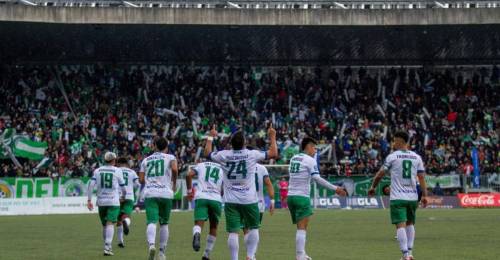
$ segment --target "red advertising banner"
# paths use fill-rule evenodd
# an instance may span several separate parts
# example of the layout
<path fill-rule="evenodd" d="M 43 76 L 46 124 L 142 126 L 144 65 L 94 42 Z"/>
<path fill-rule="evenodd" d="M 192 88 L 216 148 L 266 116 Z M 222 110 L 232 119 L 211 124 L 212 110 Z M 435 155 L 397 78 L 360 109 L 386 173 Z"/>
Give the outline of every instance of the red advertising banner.
<path fill-rule="evenodd" d="M 465 194 L 459 193 L 458 196 L 460 203 L 461 207 L 500 207 L 500 193 L 477 193 Z"/>

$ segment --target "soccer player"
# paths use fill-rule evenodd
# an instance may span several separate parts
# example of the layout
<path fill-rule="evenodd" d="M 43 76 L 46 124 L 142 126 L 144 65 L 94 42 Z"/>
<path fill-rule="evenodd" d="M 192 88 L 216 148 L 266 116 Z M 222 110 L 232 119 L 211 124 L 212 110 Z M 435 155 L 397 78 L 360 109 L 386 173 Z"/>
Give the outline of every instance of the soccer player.
<path fill-rule="evenodd" d="M 171 209 L 172 209 L 172 201 L 176 187 L 176 181 L 178 173 L 178 169 L 176 157 L 165 152 L 168 144 L 166 138 L 158 138 L 154 143 L 156 152 L 144 159 L 141 164 L 139 175 L 140 182 L 145 185 L 143 189 L 143 193 L 146 212 L 147 224 L 147 240 L 149 247 L 149 259 L 152 260 L 155 258 L 156 249 L 155 245 L 156 235 L 156 223 L 160 222 L 160 246 L 159 259 L 165 259 L 166 249 L 169 236 L 169 231 L 168 227 Z"/>
<path fill-rule="evenodd" d="M 194 216 L 193 239 L 192 246 L 195 251 L 199 251 L 200 247 L 200 243 L 201 231 L 206 220 L 209 220 L 210 228 L 205 250 L 201 260 L 209 260 L 209 256 L 214 247 L 216 240 L 218 223 L 221 215 L 222 203 L 222 199 L 221 195 L 222 189 L 223 170 L 220 164 L 212 162 L 202 162 L 191 168 L 186 178 L 186 182 L 188 197 L 191 200 L 194 196 L 195 202 Z M 196 175 L 198 178 L 198 183 L 196 191 L 193 190 L 192 185 L 192 180 Z"/>
<path fill-rule="evenodd" d="M 272 216 L 274 212 L 274 206 L 275 202 L 274 197 L 274 188 L 269 176 L 269 174 L 267 170 L 264 166 L 260 164 L 256 164 L 255 171 L 255 176 L 256 188 L 259 200 L 258 203 L 260 215 L 259 223 L 262 224 L 263 215 L 266 207 L 264 199 L 264 184 L 268 192 L 270 199 L 270 206 L 269 211 Z M 249 230 L 244 227 L 244 240 L 246 245 L 248 242 L 248 234 Z"/>
<path fill-rule="evenodd" d="M 296 259 L 299 260 L 313 259 L 307 255 L 305 250 L 306 238 L 306 232 L 308 225 L 310 216 L 313 215 L 310 200 L 311 179 L 321 186 L 334 191 L 337 195 L 345 196 L 346 192 L 344 188 L 332 184 L 320 177 L 317 162 L 314 156 L 316 153 L 316 146 L 317 142 L 311 137 L 304 137 L 301 143 L 301 149 L 302 153 L 296 155 L 291 158 L 289 168 L 289 174 L 290 176 L 288 190 L 288 208 L 291 215 L 292 223 L 296 225 L 297 229 L 296 234 Z"/>
<path fill-rule="evenodd" d="M 129 229 L 131 222 L 130 216 L 133 210 L 134 206 L 135 197 L 134 189 L 138 189 L 140 186 L 138 179 L 137 173 L 128 167 L 128 160 L 124 157 L 122 157 L 117 160 L 118 165 L 122 171 L 125 184 L 126 192 L 124 201 L 120 203 L 120 213 L 117 224 L 117 236 L 119 244 L 117 245 L 121 248 L 124 248 L 124 235 L 129 235 Z"/>
<path fill-rule="evenodd" d="M 372 197 L 375 193 L 375 189 L 387 171 L 391 174 L 390 200 L 391 222 L 396 225 L 398 242 L 403 255 L 401 260 L 413 260 L 412 252 L 415 236 L 415 231 L 414 227 L 416 216 L 416 211 L 418 204 L 417 177 L 420 183 L 422 192 L 421 202 L 424 207 L 427 206 L 427 191 L 425 179 L 425 169 L 421 157 L 408 149 L 409 135 L 405 132 L 395 132 L 393 139 L 393 147 L 395 151 L 388 155 L 382 167 L 377 173 L 369 190 L 368 194 Z"/>
<path fill-rule="evenodd" d="M 228 239 L 228 245 L 232 260 L 237 260 L 239 248 L 238 234 L 242 225 L 249 230 L 246 246 L 247 250 L 247 259 L 254 259 L 257 249 L 259 241 L 259 231 L 258 233 L 260 215 L 258 205 L 258 198 L 256 190 L 255 177 L 255 166 L 257 162 L 272 158 L 276 158 L 278 154 L 276 140 L 276 132 L 271 125 L 268 130 L 268 134 L 270 141 L 270 146 L 268 151 L 264 152 L 253 150 L 249 150 L 245 148 L 245 138 L 242 131 L 238 131 L 233 134 L 231 138 L 231 143 L 232 149 L 216 152 L 212 152 L 212 141 L 217 135 L 217 131 L 213 127 L 207 140 L 204 153 L 210 160 L 220 163 L 224 169 L 223 180 L 223 196 L 225 204 L 224 210 L 226 219 L 226 229 L 229 234 Z"/>
<path fill-rule="evenodd" d="M 120 190 L 123 196 L 126 192 L 122 172 L 119 168 L 115 167 L 116 154 L 110 152 L 106 152 L 104 158 L 106 162 L 106 165 L 100 167 L 94 171 L 87 190 L 88 197 L 87 206 L 90 211 L 92 211 L 94 207 L 91 200 L 94 187 L 97 186 L 97 203 L 100 220 L 103 226 L 104 252 L 104 256 L 110 256 L 114 255 L 112 251 L 112 243 L 114 232 L 114 225 L 117 221 L 120 209 Z M 122 200 L 125 198 L 122 196 Z"/>

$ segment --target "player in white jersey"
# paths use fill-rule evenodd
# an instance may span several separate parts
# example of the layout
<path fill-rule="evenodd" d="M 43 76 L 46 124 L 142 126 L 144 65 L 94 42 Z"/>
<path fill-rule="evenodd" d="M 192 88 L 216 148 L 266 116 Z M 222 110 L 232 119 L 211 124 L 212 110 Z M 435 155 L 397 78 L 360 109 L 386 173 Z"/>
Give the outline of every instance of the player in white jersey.
<path fill-rule="evenodd" d="M 313 215 L 310 199 L 311 180 L 328 189 L 335 191 L 337 195 L 345 196 L 346 192 L 344 188 L 333 185 L 319 175 L 319 171 L 317 163 L 313 156 L 316 154 L 316 141 L 312 138 L 308 137 L 304 137 L 301 143 L 301 149 L 302 153 L 296 155 L 291 158 L 289 168 L 289 173 L 290 177 L 289 181 L 287 201 L 293 224 L 296 224 L 297 229 L 296 234 L 296 259 L 301 260 L 312 259 L 306 253 L 305 249 L 306 237 L 306 232 L 310 216 Z"/>
<path fill-rule="evenodd" d="M 166 153 L 168 141 L 164 138 L 158 138 L 154 143 L 156 152 L 144 159 L 141 164 L 139 175 L 140 182 L 144 185 L 143 192 L 147 221 L 147 240 L 149 247 L 149 259 L 152 260 L 155 258 L 156 249 L 155 245 L 156 235 L 156 223 L 160 222 L 160 246 L 159 259 L 165 259 L 166 249 L 169 236 L 169 231 L 168 227 L 171 209 L 172 209 L 172 202 L 176 188 L 176 182 L 178 173 L 178 169 L 176 157 Z"/>
<path fill-rule="evenodd" d="M 199 251 L 201 242 L 200 244 L 201 231 L 206 221 L 209 220 L 210 228 L 206 246 L 202 259 L 203 260 L 209 260 L 209 256 L 215 244 L 217 234 L 217 230 L 222 208 L 222 199 L 221 195 L 222 191 L 223 171 L 221 165 L 213 162 L 202 162 L 191 168 L 186 178 L 186 184 L 188 192 L 188 197 L 190 200 L 195 199 L 194 219 L 193 236 L 193 240 L 192 244 L 195 251 Z M 197 186 L 195 190 L 192 186 L 192 180 L 195 176 L 198 178 Z"/>
<path fill-rule="evenodd" d="M 97 186 L 97 203 L 99 215 L 103 228 L 104 250 L 104 256 L 113 256 L 112 247 L 112 243 L 114 232 L 114 225 L 117 221 L 120 208 L 120 200 L 124 200 L 125 188 L 125 183 L 123 179 L 122 171 L 118 168 L 114 166 L 116 159 L 116 154 L 111 152 L 107 152 L 104 157 L 106 164 L 93 171 L 93 175 L 89 183 L 87 192 L 88 196 L 87 206 L 89 210 L 93 210 L 92 196 L 95 186 Z M 122 192 L 122 197 L 120 196 L 120 192 Z"/>
<path fill-rule="evenodd" d="M 231 142 L 232 150 L 225 150 L 217 152 L 212 152 L 212 144 L 213 138 L 217 136 L 217 132 L 214 127 L 210 132 L 210 136 L 207 140 L 204 153 L 209 159 L 221 164 L 224 170 L 223 179 L 223 189 L 224 209 L 226 220 L 226 229 L 229 234 L 228 239 L 228 245 L 232 260 L 237 260 L 239 248 L 238 233 L 242 226 L 249 229 L 248 238 L 246 242 L 247 254 L 247 259 L 254 259 L 257 250 L 259 239 L 259 234 L 258 229 L 260 225 L 259 220 L 260 217 L 258 205 L 258 199 L 255 182 L 255 166 L 257 162 L 272 158 L 276 158 L 278 154 L 276 140 L 276 132 L 271 126 L 268 130 L 270 145 L 268 152 L 264 152 L 253 150 L 249 150 L 245 148 L 245 138 L 243 132 L 239 131 L 233 134 L 231 138 Z"/>
<path fill-rule="evenodd" d="M 269 195 L 270 199 L 269 211 L 272 216 L 274 212 L 274 206 L 275 202 L 274 195 L 274 188 L 269 176 L 269 172 L 267 170 L 264 166 L 260 164 L 256 164 L 255 171 L 255 179 L 256 187 L 258 198 L 258 205 L 260 214 L 259 223 L 262 224 L 263 215 L 265 211 L 266 207 L 264 196 L 264 184 L 266 188 Z M 248 229 L 244 229 L 244 240 L 246 245 L 248 238 Z"/>
<path fill-rule="evenodd" d="M 409 135 L 405 132 L 395 132 L 393 139 L 393 147 L 395 151 L 388 155 L 382 167 L 377 173 L 374 179 L 368 194 L 371 196 L 375 195 L 375 190 L 385 173 L 389 172 L 391 177 L 390 200 L 391 222 L 396 225 L 397 231 L 397 239 L 403 255 L 401 259 L 406 260 L 413 260 L 412 252 L 415 236 L 415 231 L 414 227 L 416 216 L 416 210 L 418 206 L 418 200 L 417 179 L 418 177 L 422 192 L 421 204 L 425 207 L 427 204 L 427 187 L 425 179 L 425 169 L 421 157 L 408 149 Z"/>
<path fill-rule="evenodd" d="M 117 160 L 118 165 L 122 171 L 125 184 L 126 193 L 124 201 L 120 203 L 120 213 L 117 224 L 117 231 L 118 245 L 121 249 L 125 247 L 124 242 L 124 235 L 129 235 L 129 229 L 131 222 L 130 217 L 134 207 L 136 198 L 135 194 L 134 189 L 139 189 L 140 185 L 138 179 L 137 173 L 128 167 L 128 163 L 127 158 L 122 157 Z"/>

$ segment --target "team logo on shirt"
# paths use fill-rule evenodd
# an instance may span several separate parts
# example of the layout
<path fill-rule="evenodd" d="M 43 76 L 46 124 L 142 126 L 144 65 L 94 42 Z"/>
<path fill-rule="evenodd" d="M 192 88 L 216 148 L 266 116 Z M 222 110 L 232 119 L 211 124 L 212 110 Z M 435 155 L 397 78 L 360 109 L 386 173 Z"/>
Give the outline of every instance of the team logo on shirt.
<path fill-rule="evenodd" d="M 11 185 L 6 182 L 2 180 L 0 180 L 0 198 L 13 198 L 15 193 L 14 189 Z"/>
<path fill-rule="evenodd" d="M 86 190 L 86 186 L 81 179 L 71 179 L 69 180 L 68 180 L 61 186 L 60 193 L 62 196 L 69 197 L 85 196 Z"/>

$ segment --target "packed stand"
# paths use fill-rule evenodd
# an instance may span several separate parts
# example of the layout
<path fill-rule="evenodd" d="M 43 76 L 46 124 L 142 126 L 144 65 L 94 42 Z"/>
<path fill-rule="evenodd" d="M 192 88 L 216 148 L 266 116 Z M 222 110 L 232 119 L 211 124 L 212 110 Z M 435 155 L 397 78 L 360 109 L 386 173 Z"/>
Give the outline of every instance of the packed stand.
<path fill-rule="evenodd" d="M 347 175 L 372 175 L 378 170 L 384 158 L 390 151 L 389 136 L 397 129 L 406 129 L 411 134 L 411 148 L 423 156 L 429 173 L 436 174 L 448 173 L 467 174 L 472 173 L 471 150 L 475 145 L 479 150 L 481 172 L 500 172 L 499 114 L 500 110 L 499 80 L 500 74 L 498 67 L 471 69 L 394 68 L 388 69 L 328 69 L 295 67 L 285 68 L 129 66 L 125 67 L 95 66 L 22 67 L 9 66 L 1 68 L 0 79 L 0 131 L 11 127 L 35 140 L 48 142 L 47 157 L 54 161 L 50 167 L 41 169 L 35 173 L 31 170 L 40 162 L 21 160 L 24 169 L 15 169 L 9 159 L 0 160 L 0 176 L 69 176 L 76 177 L 89 175 L 102 159 L 103 152 L 109 150 L 128 157 L 135 169 L 143 157 L 151 152 L 150 144 L 155 136 L 165 136 L 170 140 L 169 152 L 176 155 L 183 167 L 194 161 L 203 145 L 205 135 L 214 123 L 223 137 L 217 144 L 220 148 L 226 144 L 227 137 L 237 129 L 244 129 L 251 146 L 262 149 L 265 145 L 266 127 L 272 122 L 278 133 L 279 146 L 283 159 L 274 163 L 285 163 L 289 149 L 299 143 L 303 136 L 311 135 L 333 151 L 321 156 L 322 174 Z"/>

